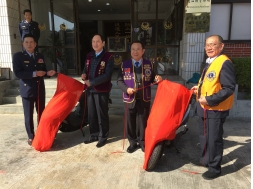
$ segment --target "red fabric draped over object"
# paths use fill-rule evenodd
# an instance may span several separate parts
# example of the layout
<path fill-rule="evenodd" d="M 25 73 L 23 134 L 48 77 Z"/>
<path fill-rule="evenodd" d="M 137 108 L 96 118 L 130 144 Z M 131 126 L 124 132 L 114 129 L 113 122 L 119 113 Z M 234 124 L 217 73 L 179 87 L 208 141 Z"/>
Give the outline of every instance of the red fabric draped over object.
<path fill-rule="evenodd" d="M 55 136 L 58 131 L 60 125 L 64 119 L 65 119 L 75 106 L 81 95 L 84 89 L 84 84 L 72 78 L 66 76 L 62 74 L 58 73 L 57 82 L 57 88 L 55 93 L 53 97 L 49 102 L 45 108 L 43 112 L 36 132 L 32 145 L 36 150 L 41 151 L 45 151 L 50 149 L 53 143 Z"/>
<path fill-rule="evenodd" d="M 167 80 L 164 80 L 158 84 L 158 86 L 155 97 L 147 123 L 147 127 L 145 133 L 145 159 L 143 169 L 147 169 L 148 162 L 151 155 L 156 144 L 161 141 L 168 140 L 172 140 L 175 138 L 177 129 L 180 125 L 191 98 L 192 92 L 182 85 L 177 83 L 171 82 Z"/>

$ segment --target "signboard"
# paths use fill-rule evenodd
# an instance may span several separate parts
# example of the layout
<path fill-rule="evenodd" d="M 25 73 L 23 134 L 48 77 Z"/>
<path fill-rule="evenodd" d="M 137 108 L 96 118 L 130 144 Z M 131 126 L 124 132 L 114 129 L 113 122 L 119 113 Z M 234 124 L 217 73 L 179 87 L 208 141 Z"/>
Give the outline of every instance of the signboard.
<path fill-rule="evenodd" d="M 185 32 L 192 32 L 190 33 L 199 32 L 207 32 L 209 31 L 210 21 L 210 13 L 187 13 L 185 17 Z"/>
<path fill-rule="evenodd" d="M 125 37 L 127 42 L 127 43 L 131 42 L 131 25 L 130 21 L 104 21 L 104 33 L 106 38 L 109 37 L 116 37 L 114 38 Z"/>
<path fill-rule="evenodd" d="M 210 13 L 211 7 L 211 0 L 188 0 L 188 5 L 186 7 L 186 13 L 201 13 L 206 12 Z"/>

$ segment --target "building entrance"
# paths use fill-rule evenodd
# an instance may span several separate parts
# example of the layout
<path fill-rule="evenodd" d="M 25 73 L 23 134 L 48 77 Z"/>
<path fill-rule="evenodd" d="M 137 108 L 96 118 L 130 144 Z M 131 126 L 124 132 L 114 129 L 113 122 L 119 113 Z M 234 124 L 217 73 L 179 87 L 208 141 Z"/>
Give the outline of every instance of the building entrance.
<path fill-rule="evenodd" d="M 115 68 L 119 67 L 122 61 L 130 58 L 130 45 L 133 40 L 139 40 L 143 42 L 146 48 L 144 58 L 148 59 L 153 63 L 158 74 L 178 75 L 179 71 L 179 42 L 182 38 L 183 14 L 183 0 L 133 0 L 129 1 L 121 0 L 104 2 L 104 0 L 67 0 L 69 1 L 55 0 L 41 1 L 31 0 L 31 8 L 33 12 L 33 19 L 39 23 L 41 34 L 39 41 L 39 51 L 44 54 L 49 68 L 51 66 L 58 71 L 68 74 L 80 74 L 83 68 L 87 53 L 91 51 L 91 38 L 95 33 L 99 33 L 105 36 L 106 42 L 105 49 L 113 54 L 115 62 Z"/>

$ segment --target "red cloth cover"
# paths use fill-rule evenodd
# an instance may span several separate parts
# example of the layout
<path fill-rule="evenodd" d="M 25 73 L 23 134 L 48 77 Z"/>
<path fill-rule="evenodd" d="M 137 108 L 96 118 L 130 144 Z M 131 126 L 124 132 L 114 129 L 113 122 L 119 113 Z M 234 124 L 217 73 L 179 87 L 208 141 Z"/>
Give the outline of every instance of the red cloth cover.
<path fill-rule="evenodd" d="M 49 102 L 45 108 L 43 112 L 36 132 L 32 145 L 36 150 L 41 151 L 45 151 L 50 149 L 53 143 L 54 139 L 59 127 L 62 122 L 72 110 L 75 106 L 81 95 L 84 88 L 84 84 L 72 78 L 66 76 L 62 74 L 58 73 L 57 82 L 57 88 L 55 93 L 53 97 Z"/>
<path fill-rule="evenodd" d="M 145 159 L 143 169 L 147 169 L 148 162 L 151 155 L 156 144 L 161 141 L 168 140 L 172 140 L 175 138 L 177 129 L 180 125 L 191 98 L 192 92 L 182 85 L 177 83 L 171 82 L 167 80 L 163 80 L 163 81 L 159 83 L 156 94 L 147 123 L 147 127 L 145 133 Z"/>

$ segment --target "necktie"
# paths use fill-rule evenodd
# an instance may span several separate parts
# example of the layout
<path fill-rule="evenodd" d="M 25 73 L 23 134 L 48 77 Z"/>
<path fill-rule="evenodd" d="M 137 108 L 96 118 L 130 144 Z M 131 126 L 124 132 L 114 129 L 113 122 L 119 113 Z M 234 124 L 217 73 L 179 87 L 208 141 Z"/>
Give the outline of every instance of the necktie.
<path fill-rule="evenodd" d="M 139 67 L 139 62 L 135 62 L 135 67 Z"/>
<path fill-rule="evenodd" d="M 198 89 L 198 98 L 199 98 L 201 93 L 201 89 L 203 82 L 206 72 L 210 65 L 211 64 L 206 63 L 206 64 L 202 72 L 200 83 L 200 85 Z"/>

